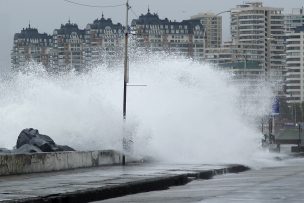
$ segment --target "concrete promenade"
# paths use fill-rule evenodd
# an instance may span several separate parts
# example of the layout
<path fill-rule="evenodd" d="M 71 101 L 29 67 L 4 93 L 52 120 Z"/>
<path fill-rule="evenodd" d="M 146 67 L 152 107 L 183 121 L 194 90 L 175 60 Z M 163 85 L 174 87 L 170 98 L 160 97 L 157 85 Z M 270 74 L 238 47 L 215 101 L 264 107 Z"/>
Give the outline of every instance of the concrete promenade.
<path fill-rule="evenodd" d="M 139 203 L 143 202 L 148 203 L 199 203 L 250 203 L 299 203 L 304 202 L 304 161 L 301 157 L 301 159 L 288 160 L 285 166 L 267 168 L 256 170 L 251 170 L 237 174 L 228 174 L 214 177 L 213 179 L 201 181 L 202 180 L 195 180 L 186 185 L 169 188 L 170 190 L 157 191 L 126 196 L 118 198 L 102 201 L 98 201 L 104 203 Z"/>
<path fill-rule="evenodd" d="M 85 202 L 101 200 L 131 194 L 156 190 L 167 189 L 172 186 L 185 184 L 194 179 L 207 179 L 219 174 L 234 172 L 240 172 L 248 169 L 239 165 L 224 165 L 220 166 L 208 165 L 193 165 L 185 164 L 181 165 L 175 164 L 136 164 L 138 165 L 116 166 L 106 166 L 88 169 L 81 169 L 59 172 L 41 173 L 21 175 L 4 176 L 0 177 L 0 202 L 62 202 Z"/>

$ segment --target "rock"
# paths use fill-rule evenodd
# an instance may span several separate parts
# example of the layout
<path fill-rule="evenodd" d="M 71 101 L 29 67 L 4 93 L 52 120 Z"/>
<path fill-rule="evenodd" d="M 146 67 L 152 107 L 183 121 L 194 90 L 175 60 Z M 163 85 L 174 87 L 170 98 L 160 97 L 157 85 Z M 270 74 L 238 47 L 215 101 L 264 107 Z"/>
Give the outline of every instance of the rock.
<path fill-rule="evenodd" d="M 26 129 L 22 130 L 18 137 L 16 147 L 17 149 L 21 147 L 21 146 L 25 144 L 29 144 L 30 140 L 38 134 L 39 134 L 39 131 L 32 128 L 28 128 L 30 129 Z"/>
<path fill-rule="evenodd" d="M 58 149 L 58 151 L 76 151 L 74 149 L 66 145 L 57 145 Z"/>
<path fill-rule="evenodd" d="M 0 154 L 6 154 L 11 153 L 11 150 L 4 148 L 0 148 Z"/>
<path fill-rule="evenodd" d="M 34 152 L 47 152 L 66 151 L 75 151 L 74 149 L 68 146 L 66 146 L 56 145 L 56 144 L 53 139 L 46 135 L 39 134 L 39 132 L 37 129 L 29 128 L 30 129 L 26 129 L 22 130 L 18 137 L 16 146 L 17 150 L 18 151 L 22 146 L 27 145 L 33 146 L 33 148 L 32 148 L 28 146 L 24 149 L 23 148 L 24 152 L 30 152 L 31 150 Z M 40 151 L 36 150 L 39 149 Z"/>
<path fill-rule="evenodd" d="M 39 149 L 39 148 L 29 144 L 25 144 L 23 145 L 19 148 L 15 150 L 14 149 L 14 153 L 34 153 L 41 152 L 43 151 Z"/>

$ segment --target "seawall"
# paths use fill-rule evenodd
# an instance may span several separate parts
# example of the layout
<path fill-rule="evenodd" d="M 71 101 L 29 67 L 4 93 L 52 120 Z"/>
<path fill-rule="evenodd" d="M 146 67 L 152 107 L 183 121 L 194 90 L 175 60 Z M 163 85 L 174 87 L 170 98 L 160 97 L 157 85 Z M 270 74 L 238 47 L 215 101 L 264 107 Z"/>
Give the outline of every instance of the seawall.
<path fill-rule="evenodd" d="M 114 165 L 122 163 L 122 154 L 116 151 L 112 150 L 104 150 L 100 151 L 83 151 L 63 152 L 41 153 L 15 154 L 6 154 L 0 155 L 0 176 L 21 174 L 43 172 L 59 171 L 64 170 L 80 168 L 94 167 L 106 165 Z"/>

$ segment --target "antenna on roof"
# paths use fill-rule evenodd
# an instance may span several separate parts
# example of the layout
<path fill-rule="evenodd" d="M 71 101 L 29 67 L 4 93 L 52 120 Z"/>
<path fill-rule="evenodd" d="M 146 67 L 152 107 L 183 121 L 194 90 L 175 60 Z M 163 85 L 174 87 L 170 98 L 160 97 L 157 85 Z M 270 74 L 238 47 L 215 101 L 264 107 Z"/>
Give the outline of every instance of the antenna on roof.
<path fill-rule="evenodd" d="M 70 20 L 70 16 L 69 18 L 68 23 L 69 25 L 71 21 Z"/>
<path fill-rule="evenodd" d="M 31 28 L 30 21 L 29 19 L 29 28 Z"/>
<path fill-rule="evenodd" d="M 148 6 L 148 13 L 150 13 L 149 3 Z"/>
<path fill-rule="evenodd" d="M 102 20 L 104 17 L 104 15 L 102 11 Z"/>

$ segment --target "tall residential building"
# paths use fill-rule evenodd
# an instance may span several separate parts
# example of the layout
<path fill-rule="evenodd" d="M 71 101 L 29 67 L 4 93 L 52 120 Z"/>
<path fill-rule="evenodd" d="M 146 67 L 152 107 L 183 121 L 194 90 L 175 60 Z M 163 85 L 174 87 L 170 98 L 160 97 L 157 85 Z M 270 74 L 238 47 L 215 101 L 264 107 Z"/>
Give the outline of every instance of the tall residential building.
<path fill-rule="evenodd" d="M 222 41 L 222 17 L 220 16 L 218 16 L 213 13 L 203 13 L 203 12 L 198 14 L 190 17 L 193 19 L 200 20 L 201 23 L 205 29 L 204 30 L 205 34 L 204 32 L 205 44 L 206 48 L 217 48 L 221 47 Z"/>
<path fill-rule="evenodd" d="M 117 59 L 117 56 L 121 55 L 123 49 L 124 31 L 124 27 L 120 23 L 114 24 L 110 18 L 105 19 L 102 13 L 102 18 L 94 20 L 93 24 L 87 24 L 85 31 L 86 32 L 85 36 L 85 40 L 86 46 L 85 55 L 86 65 L 96 64 L 94 63 L 109 61 Z"/>
<path fill-rule="evenodd" d="M 73 24 L 69 22 L 64 25 L 61 25 L 60 29 L 55 29 L 53 33 L 53 41 L 52 64 L 54 69 L 61 71 L 72 69 L 79 71 L 84 67 L 85 60 L 84 56 L 85 36 L 85 31 L 78 28 L 77 24 Z"/>
<path fill-rule="evenodd" d="M 287 68 L 286 77 L 286 91 L 287 101 L 290 103 L 299 103 L 304 101 L 304 26 L 295 29 L 294 33 L 286 33 L 286 70 Z"/>
<path fill-rule="evenodd" d="M 284 15 L 282 14 L 283 8 L 264 7 L 262 2 L 248 2 L 231 9 L 231 29 L 232 41 L 241 48 L 241 54 L 249 60 L 252 61 L 256 61 L 264 67 L 267 78 L 276 81 L 281 81 L 283 77 L 285 64 L 284 29 Z"/>
<path fill-rule="evenodd" d="M 185 20 L 181 22 L 172 21 L 167 19 L 160 19 L 158 15 L 150 13 L 150 10 L 148 10 L 147 14 L 139 16 L 139 18 L 132 21 L 132 30 L 136 33 L 136 37 L 137 45 L 146 49 L 150 51 L 164 51 L 170 53 L 176 53 L 199 60 L 203 60 L 204 40 L 203 36 L 204 32 L 203 27 L 199 20 Z"/>
<path fill-rule="evenodd" d="M 32 61 L 43 64 L 45 66 L 49 66 L 50 51 L 52 44 L 52 37 L 46 33 L 40 34 L 36 28 L 32 28 L 29 24 L 28 28 L 23 29 L 20 33 L 16 33 L 14 36 L 14 42 L 13 49 L 11 55 L 11 59 L 12 67 L 14 68 L 18 68 L 23 66 L 27 64 L 28 62 Z"/>
<path fill-rule="evenodd" d="M 290 14 L 286 14 L 285 17 L 284 28 L 286 33 L 289 33 L 294 31 L 295 29 L 296 28 L 304 25 L 304 11 L 303 6 L 302 8 L 298 8 L 292 9 L 292 13 Z"/>

